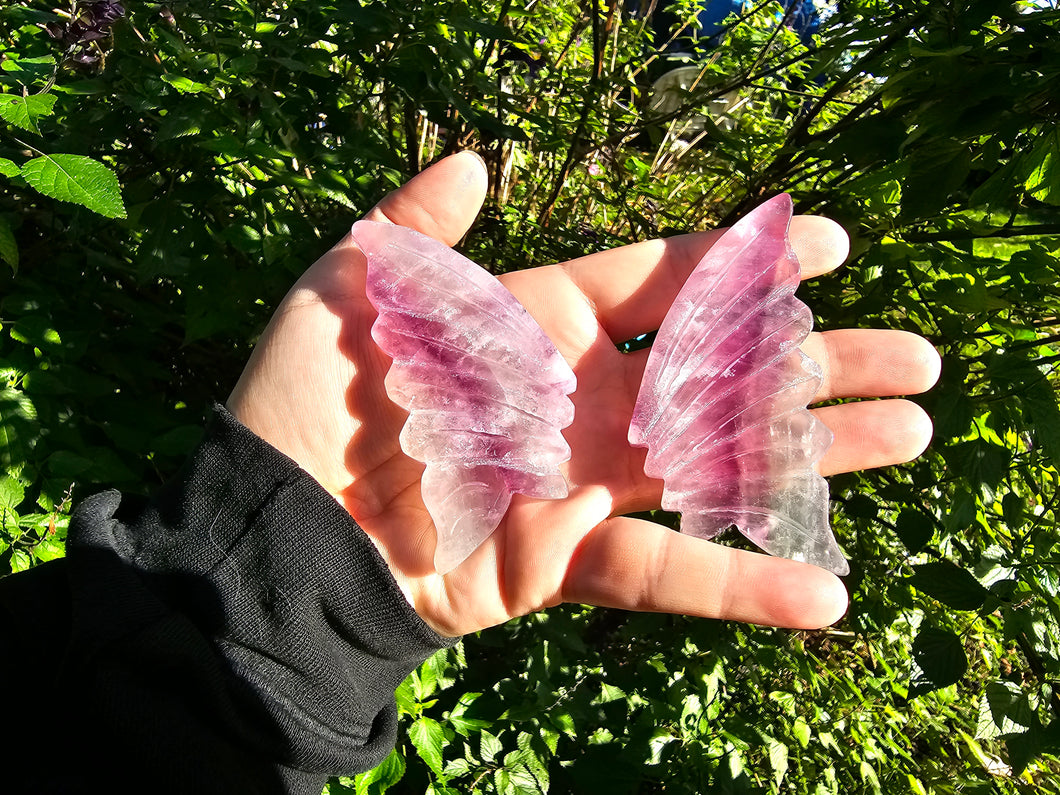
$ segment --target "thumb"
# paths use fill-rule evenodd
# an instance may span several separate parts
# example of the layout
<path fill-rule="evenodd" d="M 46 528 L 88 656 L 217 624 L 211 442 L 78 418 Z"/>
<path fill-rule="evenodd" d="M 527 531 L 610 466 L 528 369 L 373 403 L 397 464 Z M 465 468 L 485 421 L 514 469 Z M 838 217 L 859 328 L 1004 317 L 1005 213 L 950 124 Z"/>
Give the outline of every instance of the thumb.
<path fill-rule="evenodd" d="M 392 223 L 421 232 L 451 247 L 462 238 L 477 216 L 485 197 L 489 179 L 482 157 L 471 151 L 462 151 L 439 161 L 381 200 L 366 216 L 366 220 Z"/>

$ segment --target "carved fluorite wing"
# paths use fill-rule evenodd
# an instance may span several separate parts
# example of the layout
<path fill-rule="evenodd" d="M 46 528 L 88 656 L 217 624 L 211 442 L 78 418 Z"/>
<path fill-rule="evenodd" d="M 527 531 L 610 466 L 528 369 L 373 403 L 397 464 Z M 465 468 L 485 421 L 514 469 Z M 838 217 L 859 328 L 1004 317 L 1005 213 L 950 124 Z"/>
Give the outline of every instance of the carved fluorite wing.
<path fill-rule="evenodd" d="M 367 296 L 379 314 L 371 332 L 379 347 L 394 360 L 384 383 L 391 400 L 411 412 L 399 438 L 404 453 L 427 464 L 420 485 L 423 499 L 438 531 L 435 566 L 442 574 L 456 567 L 495 530 L 507 510 L 514 492 L 551 499 L 567 497 L 567 484 L 558 467 L 571 456 L 561 431 L 573 421 L 574 411 L 569 395 L 576 387 L 575 375 L 545 333 L 518 301 L 495 277 L 455 251 L 424 235 L 396 225 L 361 221 L 354 225 L 351 235 L 367 257 Z"/>
<path fill-rule="evenodd" d="M 697 265 L 664 319 L 652 346 L 630 427 L 629 442 L 648 448 L 646 474 L 664 481 L 663 507 L 681 513 L 681 531 L 708 539 L 733 524 L 754 543 L 771 554 L 806 561 L 843 575 L 850 570 L 829 528 L 827 483 L 813 468 L 831 444 L 832 434 L 806 408 L 821 383 L 820 369 L 799 348 L 812 328 L 812 314 L 794 295 L 801 269 L 787 238 L 792 206 L 789 196 L 781 195 L 764 203 L 726 232 Z"/>

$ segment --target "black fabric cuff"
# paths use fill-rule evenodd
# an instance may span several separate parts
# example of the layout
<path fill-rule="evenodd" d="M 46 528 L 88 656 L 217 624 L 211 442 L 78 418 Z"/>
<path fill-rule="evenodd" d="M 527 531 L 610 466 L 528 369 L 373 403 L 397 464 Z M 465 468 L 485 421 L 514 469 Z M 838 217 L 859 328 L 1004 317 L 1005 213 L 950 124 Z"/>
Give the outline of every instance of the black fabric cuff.
<path fill-rule="evenodd" d="M 434 651 L 456 642 L 433 633 L 410 607 L 370 539 L 328 493 L 298 466 L 241 425 L 218 405 L 206 436 L 178 479 L 144 505 L 110 491 L 83 501 L 73 516 L 68 544 L 73 610 L 72 647 L 106 662 L 112 675 L 139 678 L 142 689 L 167 686 L 142 673 L 147 669 L 188 680 L 176 690 L 190 694 L 185 705 L 196 725 L 216 726 L 237 751 L 288 769 L 284 776 L 310 774 L 306 792 L 322 783 L 313 777 L 367 770 L 383 759 L 393 745 L 396 729 L 395 687 Z"/>

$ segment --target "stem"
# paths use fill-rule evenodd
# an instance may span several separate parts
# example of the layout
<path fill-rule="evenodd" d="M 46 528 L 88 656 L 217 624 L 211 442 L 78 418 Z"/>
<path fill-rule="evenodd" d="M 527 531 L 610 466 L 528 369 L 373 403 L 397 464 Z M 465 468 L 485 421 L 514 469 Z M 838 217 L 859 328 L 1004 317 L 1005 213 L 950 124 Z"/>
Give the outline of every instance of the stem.
<path fill-rule="evenodd" d="M 583 138 L 585 134 L 592 107 L 599 99 L 599 88 L 603 64 L 603 46 L 606 41 L 602 34 L 597 0 L 590 0 L 591 24 L 593 39 L 593 71 L 583 103 L 578 123 L 564 162 L 555 180 L 540 217 L 541 227 L 547 227 L 561 192 L 579 156 Z"/>

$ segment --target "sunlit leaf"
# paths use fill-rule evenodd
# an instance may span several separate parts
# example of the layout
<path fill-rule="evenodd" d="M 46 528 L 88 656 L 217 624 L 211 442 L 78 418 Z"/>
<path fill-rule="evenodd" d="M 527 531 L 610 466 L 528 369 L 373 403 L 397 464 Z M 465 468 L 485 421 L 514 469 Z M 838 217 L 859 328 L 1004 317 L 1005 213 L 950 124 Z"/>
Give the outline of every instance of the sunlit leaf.
<path fill-rule="evenodd" d="M 488 731 L 483 730 L 480 734 L 479 754 L 484 762 L 492 762 L 495 758 L 502 750 L 502 745 L 499 739 L 494 735 Z"/>
<path fill-rule="evenodd" d="M 979 714 L 975 737 L 979 739 L 991 739 L 1004 734 L 1018 734 L 1026 731 L 1036 724 L 1037 719 L 1029 705 L 1026 695 L 1015 683 L 1001 680 L 986 683 L 979 705 Z"/>
<path fill-rule="evenodd" d="M 5 474 L 0 474 L 0 509 L 5 508 L 15 510 L 25 497 L 25 490 L 23 484 L 9 475 Z"/>
<path fill-rule="evenodd" d="M 26 462 L 31 450 L 39 435 L 36 410 L 30 399 L 24 393 L 12 388 L 5 388 L 0 391 L 0 468 L 11 470 L 21 468 Z"/>
<path fill-rule="evenodd" d="M 383 792 L 400 782 L 405 773 L 406 766 L 403 758 L 395 748 L 378 766 L 357 776 L 355 780 L 355 788 L 358 795 L 366 794 L 370 792 Z"/>
<path fill-rule="evenodd" d="M 119 183 L 114 173 L 100 162 L 84 156 L 65 154 L 39 156 L 27 162 L 21 169 L 21 175 L 30 185 L 45 195 L 59 200 L 81 205 L 109 218 L 124 218 L 126 214 Z"/>
<path fill-rule="evenodd" d="M 409 739 L 415 747 L 421 759 L 438 775 L 442 775 L 442 750 L 444 743 L 444 733 L 442 727 L 433 719 L 426 717 L 420 717 L 409 727 L 408 732 Z"/>
<path fill-rule="evenodd" d="M 7 94 L 0 94 L 0 117 L 12 124 L 34 133 L 39 133 L 38 119 L 52 115 L 56 99 L 55 94 L 33 94 L 25 96 L 14 96 Z"/>

